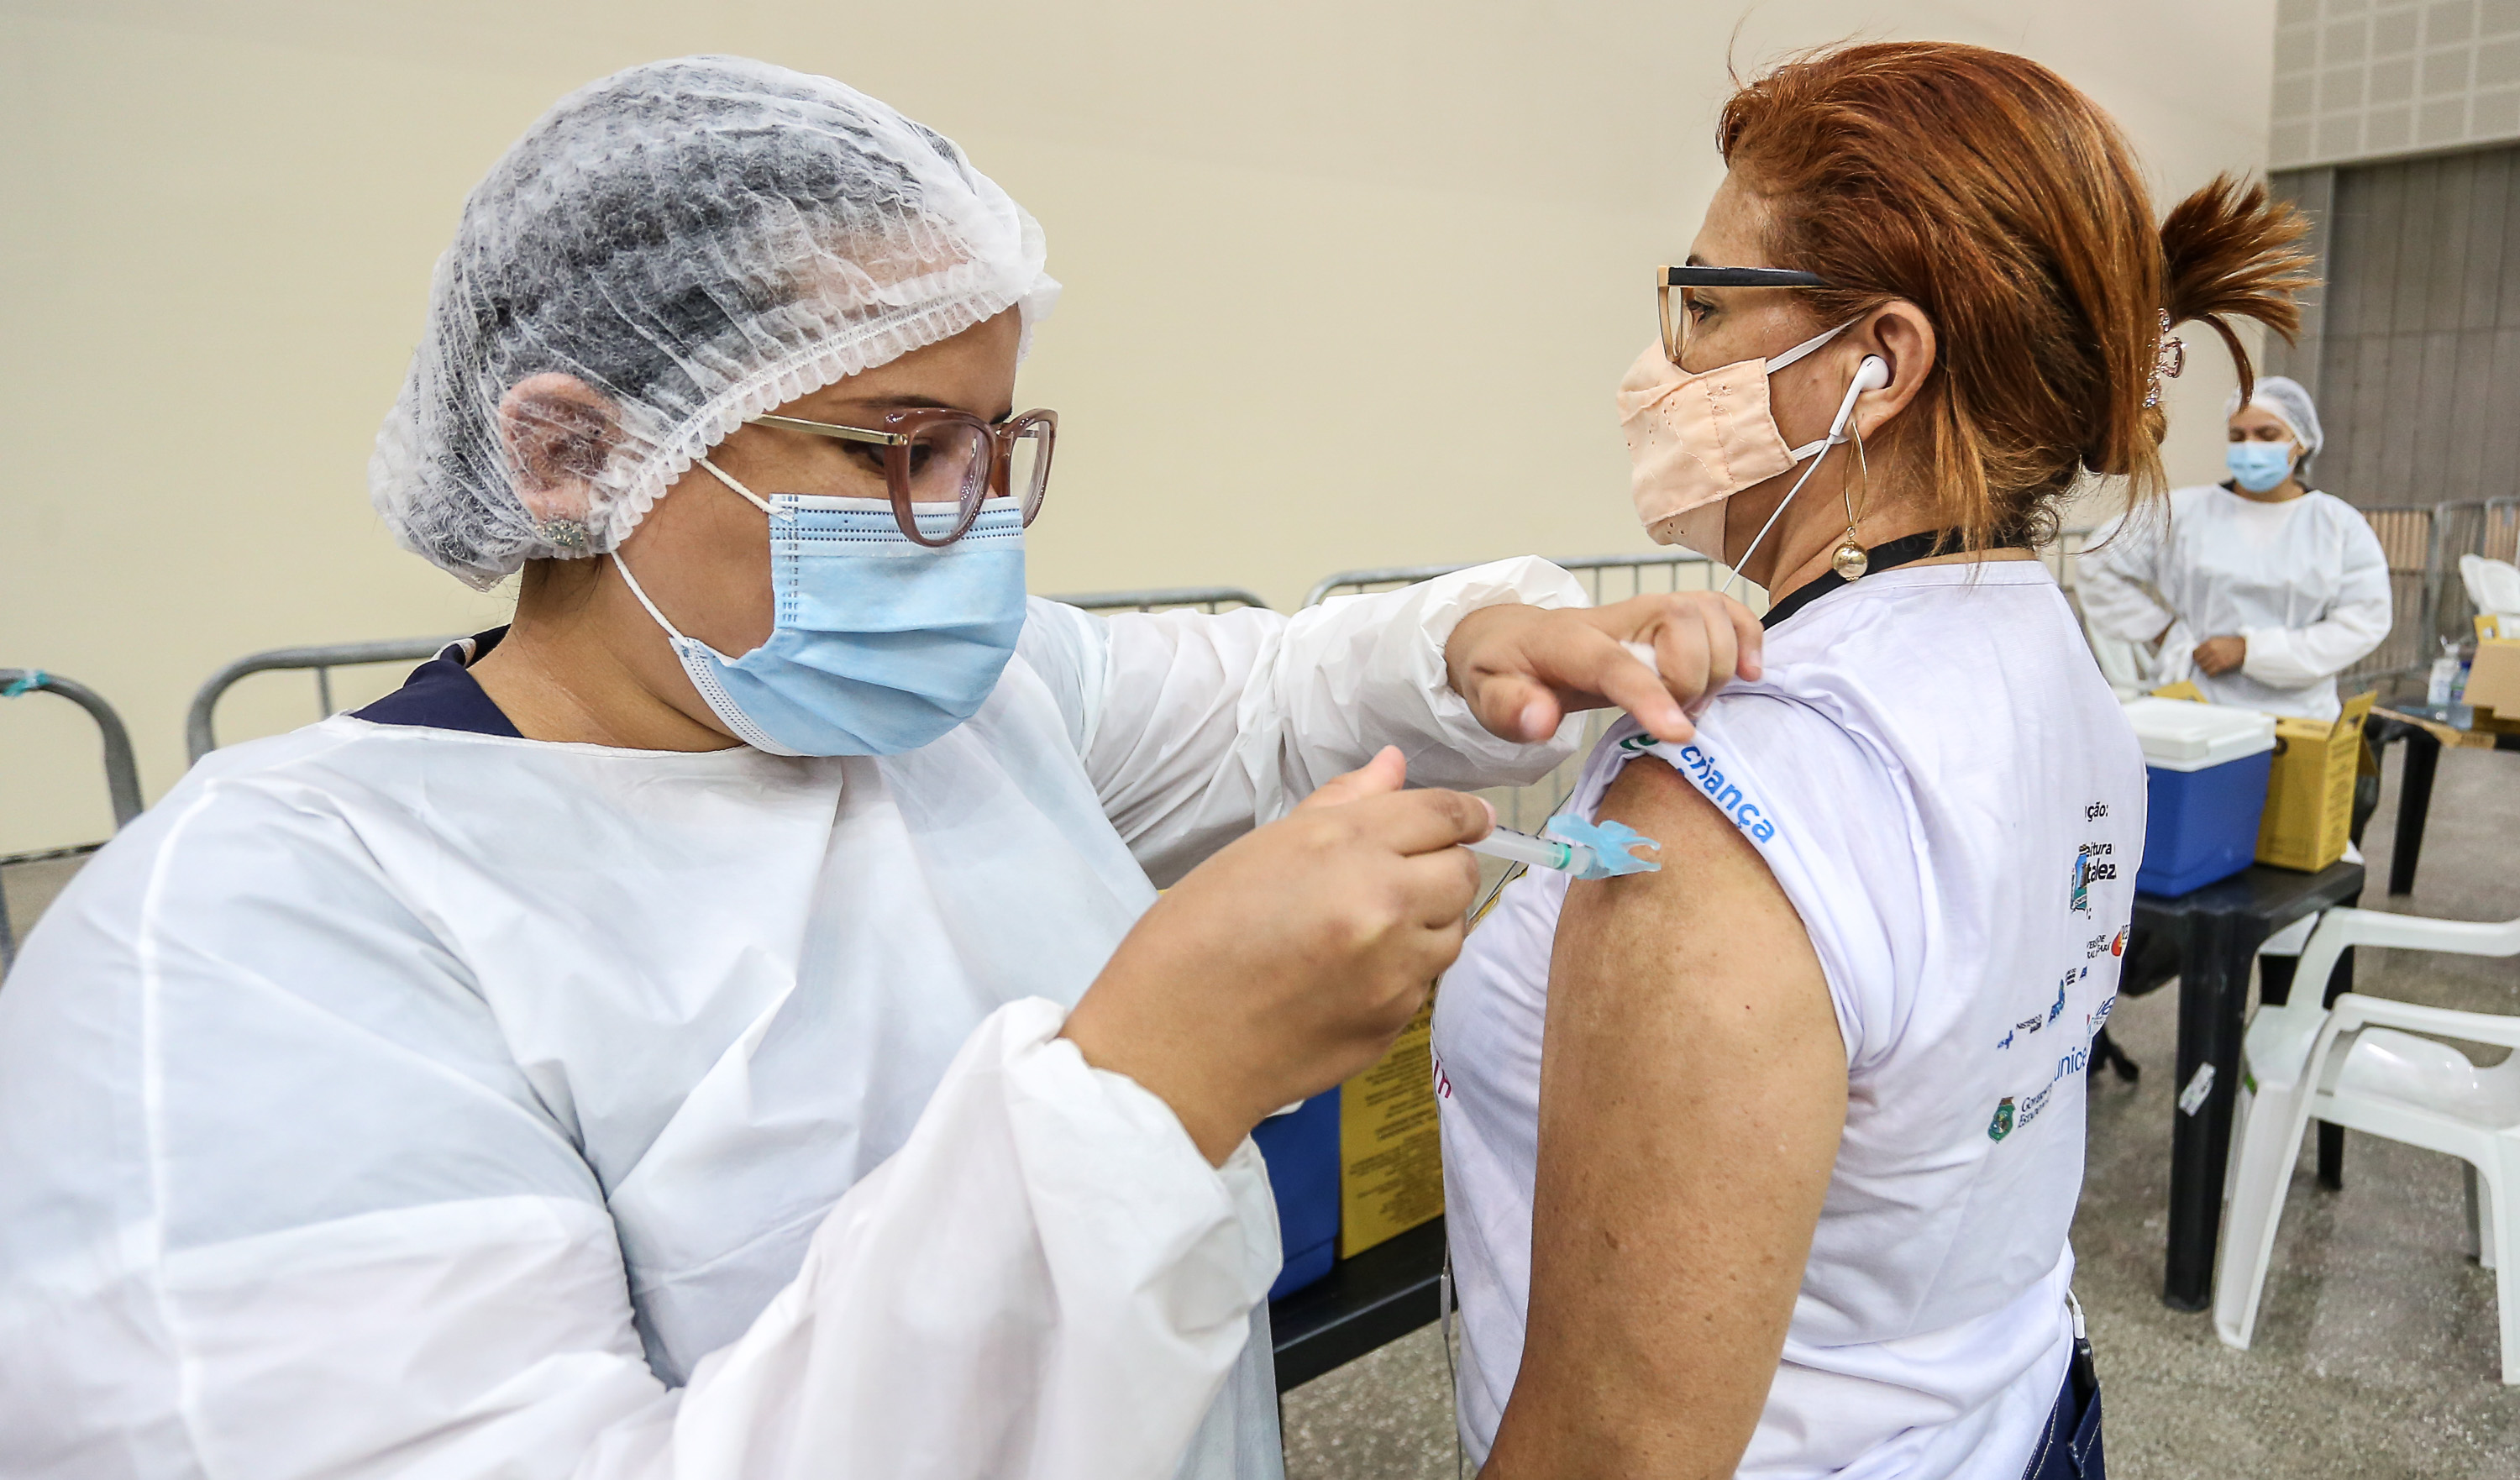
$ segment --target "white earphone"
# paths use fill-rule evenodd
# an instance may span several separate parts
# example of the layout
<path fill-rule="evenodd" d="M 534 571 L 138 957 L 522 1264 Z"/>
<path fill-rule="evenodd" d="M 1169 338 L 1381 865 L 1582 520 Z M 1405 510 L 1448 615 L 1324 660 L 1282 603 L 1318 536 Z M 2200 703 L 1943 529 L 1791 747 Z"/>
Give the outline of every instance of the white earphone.
<path fill-rule="evenodd" d="M 1830 427 L 1829 440 L 1833 443 L 1843 440 L 1846 427 L 1850 425 L 1857 400 L 1864 391 L 1884 388 L 1890 383 L 1891 374 L 1885 360 L 1878 356 L 1867 354 L 1861 362 Z"/>
<path fill-rule="evenodd" d="M 1824 459 L 1827 448 L 1847 441 L 1845 430 L 1852 421 L 1857 401 L 1865 391 L 1885 388 L 1890 382 L 1891 373 L 1884 358 L 1867 354 L 1860 363 L 1821 450 L 1769 517 L 1742 556 L 1741 563 L 1745 565 L 1797 494 Z M 1735 565 L 1732 579 L 1724 586 L 1724 594 L 1729 595 L 1743 577 L 1740 566 Z"/>

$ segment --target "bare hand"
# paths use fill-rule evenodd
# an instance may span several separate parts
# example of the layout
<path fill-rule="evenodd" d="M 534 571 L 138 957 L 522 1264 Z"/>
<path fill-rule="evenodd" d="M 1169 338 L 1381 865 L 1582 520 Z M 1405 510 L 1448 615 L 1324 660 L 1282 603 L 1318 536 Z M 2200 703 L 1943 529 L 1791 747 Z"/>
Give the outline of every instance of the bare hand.
<path fill-rule="evenodd" d="M 2241 668 L 2246 656 L 2246 640 L 2240 636 L 2222 636 L 2209 639 L 2195 647 L 2193 657 L 2196 666 L 2210 676 L 2218 676 Z"/>
<path fill-rule="evenodd" d="M 1127 1075 L 1170 1104 L 1207 1159 L 1220 1165 L 1259 1119 L 1341 1082 L 1374 1062 L 1418 1009 L 1432 981 L 1459 954 L 1478 878 L 1476 859 L 1456 845 L 1487 835 L 1495 815 L 1479 798 L 1445 790 L 1402 791 L 1406 761 L 1388 746 L 1366 767 L 1328 783 L 1291 815 L 1228 845 L 1164 894 L 1127 936 L 1062 1029 L 1092 1065 Z"/>
<path fill-rule="evenodd" d="M 1765 631 L 1745 606 L 1712 592 L 1646 595 L 1596 608 L 1549 609 L 1513 604 L 1485 607 L 1463 616 L 1448 640 L 1446 654 L 1452 684 L 1488 730 L 1507 740 L 1534 742 L 1548 739 L 1568 712 L 1612 705 L 1625 709 L 1660 740 L 1685 741 L 1694 735 L 1688 711 L 1734 677 L 1758 679 Z M 1658 662 L 1650 667 L 1621 646 L 1625 642 L 1651 647 Z"/>

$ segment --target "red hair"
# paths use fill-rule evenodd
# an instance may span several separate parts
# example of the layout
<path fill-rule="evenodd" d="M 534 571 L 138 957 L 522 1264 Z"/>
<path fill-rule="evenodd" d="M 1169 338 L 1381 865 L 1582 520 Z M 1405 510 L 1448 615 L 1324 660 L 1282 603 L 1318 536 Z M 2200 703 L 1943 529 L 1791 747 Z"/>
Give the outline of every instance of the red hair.
<path fill-rule="evenodd" d="M 2004 52 L 1950 43 L 1860 44 L 1800 56 L 1737 88 L 1717 126 L 1719 152 L 1767 207 L 1770 260 L 1818 274 L 1836 286 L 1805 293 L 1820 319 L 1841 323 L 1896 298 L 1922 308 L 1938 335 L 1936 365 L 1912 411 L 1883 429 L 1882 444 L 1922 444 L 1941 515 L 1972 550 L 2041 541 L 2052 534 L 2060 502 L 2083 471 L 2130 476 L 2139 497 L 2161 487 L 2162 412 L 2145 406 L 2163 314 L 2209 324 L 2235 358 L 2244 391 L 2254 373 L 2230 320 L 2247 317 L 2291 339 L 2300 322 L 2294 295 L 2313 282 L 2298 245 L 2308 223 L 2260 185 L 2220 177 L 2182 202 L 2157 229 L 2131 149 L 2103 110 L 2046 67 Z"/>

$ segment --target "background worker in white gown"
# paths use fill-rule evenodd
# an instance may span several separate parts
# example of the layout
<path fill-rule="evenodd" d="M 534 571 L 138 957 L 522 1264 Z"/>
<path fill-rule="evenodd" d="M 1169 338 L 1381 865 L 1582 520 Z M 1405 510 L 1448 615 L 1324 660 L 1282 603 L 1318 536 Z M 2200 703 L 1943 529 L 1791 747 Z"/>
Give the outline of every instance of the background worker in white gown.
<path fill-rule="evenodd" d="M 2132 513 L 2082 557 L 2079 574 L 2084 615 L 2096 630 L 2152 653 L 2157 684 L 2192 681 L 2209 700 L 2281 715 L 2332 721 L 2342 711 L 2337 676 L 2376 649 L 2388 637 L 2394 612 L 2386 556 L 2368 522 L 2355 507 L 2308 485 L 2309 466 L 2324 441 L 2315 403 L 2305 387 L 2287 377 L 2258 378 L 2245 399 L 2236 388 L 2227 406 L 2227 481 L 2178 489 L 2158 508 Z M 2140 996 L 2166 983 L 2180 964 L 2172 943 L 2138 930 L 2130 945 L 2123 990 Z M 2277 1001 L 2318 917 L 2311 916 L 2280 932 L 2261 947 L 2263 970 Z M 2355 837 L 2377 795 L 2375 784 L 2357 796 Z M 2359 846 L 2349 841 L 2348 861 L 2361 862 Z"/>
<path fill-rule="evenodd" d="M 1565 710 L 1613 698 L 1668 737 L 1710 673 L 1755 672 L 1756 624 L 1710 598 L 1659 597 L 1590 611 L 1563 571 L 1522 560 L 1305 612 L 1096 616 L 1024 598 L 1022 531 L 1042 503 L 1056 419 L 1013 410 L 1016 362 L 1054 293 L 1038 226 L 944 139 L 840 84 L 733 58 L 636 67 L 562 101 L 476 188 L 435 278 L 424 339 L 374 460 L 373 497 L 403 543 L 478 586 L 523 571 L 514 625 L 457 644 L 376 706 L 211 757 L 92 862 L 35 930 L 0 1003 L 0 1464 L 22 1476 L 1271 1476 L 1279 1465 L 1263 1296 L 1280 1263 L 1273 1205 L 1249 1126 L 1372 1062 L 1458 949 L 1487 810 L 1461 794 L 1399 785 L 1527 782 L 1566 755 Z"/>
<path fill-rule="evenodd" d="M 2392 627 L 2392 605 L 2386 558 L 2366 519 L 2350 504 L 2308 486 L 2309 467 L 2323 441 L 2315 404 L 2305 388 L 2286 377 L 2260 378 L 2246 402 L 2235 391 L 2227 410 L 2228 480 L 2174 490 L 2164 505 L 2139 513 L 2083 556 L 2079 571 L 2085 616 L 2103 633 L 2157 650 L 2162 684 L 2191 679 L 2211 700 L 2278 714 L 2331 720 L 2341 711 L 2336 676 L 2380 646 Z"/>

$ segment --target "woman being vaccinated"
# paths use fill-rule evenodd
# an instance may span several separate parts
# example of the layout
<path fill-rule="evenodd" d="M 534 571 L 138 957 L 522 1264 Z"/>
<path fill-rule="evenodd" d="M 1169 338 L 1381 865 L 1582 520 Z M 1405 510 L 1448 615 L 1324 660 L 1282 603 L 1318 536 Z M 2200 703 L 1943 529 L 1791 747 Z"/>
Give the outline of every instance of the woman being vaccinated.
<path fill-rule="evenodd" d="M 2324 442 L 2317 409 L 2307 389 L 2286 377 L 2265 377 L 2244 396 L 2235 391 L 2227 411 L 2228 477 L 2219 484 L 2178 488 L 2157 506 L 2135 511 L 2080 560 L 2081 596 L 2086 616 L 2101 633 L 2139 645 L 2156 655 L 2159 682 L 2193 681 L 2210 701 L 2327 721 L 2342 710 L 2336 676 L 2377 649 L 2392 628 L 2392 598 L 2386 556 L 2367 520 L 2353 506 L 2309 485 L 2310 466 Z"/>
<path fill-rule="evenodd" d="M 1372 1062 L 1458 950 L 1487 809 L 1440 786 L 1529 782 L 1562 756 L 1560 711 L 1610 691 L 1673 739 L 1702 683 L 1667 683 L 1620 645 L 1642 641 L 1673 674 L 1733 668 L 1735 629 L 1711 599 L 1661 598 L 1590 611 L 1564 572 L 1524 560 L 1305 612 L 1097 616 L 1025 597 L 1024 535 L 1048 492 L 1057 418 L 1013 400 L 1017 361 L 1055 295 L 1038 226 L 946 139 L 838 83 L 735 58 L 636 67 L 562 101 L 474 190 L 433 282 L 424 338 L 372 463 L 373 500 L 402 544 L 480 588 L 522 571 L 514 624 L 456 645 L 367 711 L 211 755 L 90 864 L 43 919 L 0 998 L 0 1456 L 22 1477 L 1271 1477 L 1280 1470 L 1263 1296 L 1280 1265 L 1274 1207 L 1249 1127 Z"/>
<path fill-rule="evenodd" d="M 2161 377 L 2178 369 L 2175 323 L 2244 316 L 2289 332 L 2297 220 L 2262 193 L 2218 180 L 2156 223 L 2138 166 L 2111 119 L 2057 75 L 2022 58 L 1956 44 L 1882 44 L 1810 55 L 1750 82 L 1725 104 L 1716 141 L 1728 167 L 1685 265 L 1658 274 L 1667 326 L 1619 389 L 1639 514 L 1651 533 L 1733 564 L 1772 593 L 1763 679 L 1717 695 L 1685 744 L 1617 725 L 1590 758 L 1574 805 L 1661 841 L 1659 872 L 1589 883 L 1533 874 L 1510 883 L 1439 989 L 1435 1018 L 1451 1250 L 1465 1340 L 1458 1392 L 1463 1438 L 1489 1476 L 2093 1477 L 2100 1467 L 2098 1390 L 2071 1296 L 2070 1229 L 2082 1181 L 2087 1046 L 2108 1015 L 2145 825 L 2140 751 L 2055 584 L 2032 553 L 2078 483 L 2094 473 L 2158 488 Z"/>

